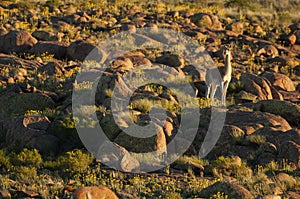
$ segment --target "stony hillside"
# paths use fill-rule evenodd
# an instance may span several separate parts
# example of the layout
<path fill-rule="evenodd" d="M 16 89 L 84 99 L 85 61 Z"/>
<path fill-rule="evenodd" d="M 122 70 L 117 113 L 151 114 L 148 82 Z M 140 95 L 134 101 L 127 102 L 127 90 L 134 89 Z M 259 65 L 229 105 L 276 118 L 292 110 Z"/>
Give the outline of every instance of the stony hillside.
<path fill-rule="evenodd" d="M 300 39 L 300 18 L 295 14 L 289 14 L 287 10 L 297 10 L 298 1 L 291 1 L 287 4 L 282 4 L 278 1 L 268 1 L 269 5 L 256 0 L 249 4 L 245 1 L 208 1 L 204 2 L 188 1 L 169 3 L 162 1 L 119 1 L 111 2 L 102 0 L 86 1 L 44 1 L 40 2 L 5 0 L 0 3 L 0 184 L 0 198 L 69 198 L 69 194 L 63 192 L 63 187 L 68 184 L 76 187 L 102 184 L 108 186 L 121 198 L 300 198 Z M 205 71 L 210 67 L 198 71 L 188 58 L 197 53 L 187 49 L 182 53 L 150 48 L 140 48 L 121 54 L 108 54 L 100 43 L 127 30 L 132 37 L 128 46 L 137 45 L 141 46 L 156 43 L 174 44 L 174 35 L 166 33 L 158 34 L 161 29 L 169 29 L 181 33 L 203 48 L 217 66 L 223 67 L 225 46 L 230 45 L 233 71 L 227 94 L 227 107 L 211 107 L 211 99 L 206 99 Z M 76 129 L 80 123 L 91 135 L 93 127 L 100 125 L 108 139 L 120 152 L 94 157 L 86 151 Z M 161 161 L 142 160 L 128 152 L 145 153 L 157 150 L 160 157 L 171 152 L 170 143 L 177 148 L 188 146 L 183 155 L 172 164 L 151 173 L 133 174 L 156 164 L 165 164 Z M 180 88 L 184 78 L 192 88 L 193 97 L 187 99 L 187 91 L 182 89 L 175 93 L 164 85 L 150 83 L 135 88 L 139 81 L 124 81 L 128 77 L 146 72 L 165 78 L 167 86 Z M 204 159 L 198 159 L 200 148 L 207 134 L 218 130 L 210 128 L 215 119 L 213 113 L 226 116 L 220 137 L 214 147 Z M 130 136 L 123 130 L 130 130 L 132 122 L 142 127 L 150 123 L 154 125 L 153 136 L 144 138 Z M 92 87 L 96 88 L 94 104 L 86 103 L 74 110 L 73 89 L 78 91 L 76 100 L 85 102 L 81 96 L 88 96 Z M 88 67 L 88 77 L 94 77 L 100 71 L 102 75 L 97 86 L 93 85 L 93 81 L 78 81 L 77 74 L 83 74 L 83 67 Z M 129 103 L 114 110 L 114 100 L 129 97 Z M 97 64 L 84 62 L 91 53 L 96 53 Z M 110 150 L 110 144 L 99 142 L 97 149 Z M 104 164 L 112 161 L 121 172 L 109 168 Z M 180 128 L 184 120 L 190 122 L 184 130 L 187 134 L 183 135 Z M 165 115 L 155 114 L 157 105 L 165 109 Z M 150 34 L 140 34 L 139 29 L 149 27 Z M 197 106 L 198 113 L 190 111 Z M 91 115 L 96 115 L 97 121 L 93 121 Z M 143 82 L 151 77 L 143 76 Z M 191 121 L 199 121 L 195 127 Z M 118 96 L 114 91 L 115 87 L 119 91 Z M 147 134 L 137 129 L 138 134 Z M 142 65 L 147 69 L 138 69 Z"/>

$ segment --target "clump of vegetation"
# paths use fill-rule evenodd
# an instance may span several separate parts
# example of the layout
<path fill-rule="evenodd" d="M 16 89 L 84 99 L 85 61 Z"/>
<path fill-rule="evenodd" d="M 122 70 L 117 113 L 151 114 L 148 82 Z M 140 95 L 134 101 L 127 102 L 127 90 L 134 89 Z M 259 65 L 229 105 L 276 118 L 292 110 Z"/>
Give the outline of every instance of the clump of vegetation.
<path fill-rule="evenodd" d="M 17 154 L 14 161 L 16 165 L 20 165 L 24 166 L 35 167 L 37 168 L 40 167 L 43 161 L 41 156 L 37 149 L 32 149 L 32 150 L 25 148 L 18 154 Z"/>
<path fill-rule="evenodd" d="M 228 176 L 231 176 L 240 180 L 248 178 L 252 176 L 252 170 L 245 164 L 247 163 L 243 161 L 238 157 L 237 156 L 229 157 L 220 156 L 212 163 L 213 171 L 214 175 L 221 178 Z"/>
<path fill-rule="evenodd" d="M 66 154 L 59 157 L 58 158 L 56 163 L 57 165 L 56 166 L 61 170 L 66 173 L 70 173 L 72 174 L 80 172 L 82 172 L 88 169 L 92 162 L 93 162 L 94 158 L 91 154 L 87 153 L 85 153 L 81 150 L 76 149 L 76 150 L 71 151 L 64 153 Z"/>

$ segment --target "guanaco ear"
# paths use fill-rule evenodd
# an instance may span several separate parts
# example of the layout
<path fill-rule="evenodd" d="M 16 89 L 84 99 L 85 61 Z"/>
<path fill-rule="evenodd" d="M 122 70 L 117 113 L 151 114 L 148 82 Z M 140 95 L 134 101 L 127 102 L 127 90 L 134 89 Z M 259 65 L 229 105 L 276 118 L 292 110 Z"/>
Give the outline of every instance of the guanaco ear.
<path fill-rule="evenodd" d="M 231 50 L 232 46 L 232 44 L 230 43 L 229 44 L 225 44 L 225 46 L 224 44 L 225 50 Z"/>

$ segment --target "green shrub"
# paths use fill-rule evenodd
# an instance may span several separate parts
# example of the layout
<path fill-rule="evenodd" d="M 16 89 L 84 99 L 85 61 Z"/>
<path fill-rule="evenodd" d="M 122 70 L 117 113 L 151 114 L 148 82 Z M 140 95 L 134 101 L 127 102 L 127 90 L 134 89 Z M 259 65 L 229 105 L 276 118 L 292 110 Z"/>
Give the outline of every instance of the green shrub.
<path fill-rule="evenodd" d="M 6 170 L 11 168 L 12 165 L 10 161 L 10 158 L 7 153 L 6 149 L 1 149 L 0 152 L 0 169 Z"/>
<path fill-rule="evenodd" d="M 28 184 L 28 183 L 32 183 L 34 180 L 38 178 L 37 171 L 38 170 L 34 167 L 20 166 L 19 166 L 15 168 L 15 174 L 16 180 L 18 180 Z"/>
<path fill-rule="evenodd" d="M 88 169 L 89 165 L 92 163 L 94 158 L 93 157 L 91 154 L 85 153 L 81 150 L 75 149 L 77 150 L 70 151 L 68 152 L 64 155 L 59 157 L 57 161 L 58 163 L 58 167 L 63 171 L 69 173 L 75 173 L 82 172 Z"/>
<path fill-rule="evenodd" d="M 15 160 L 16 165 L 30 166 L 39 168 L 42 162 L 42 158 L 37 149 L 32 149 L 32 150 L 25 148 L 16 156 Z"/>
<path fill-rule="evenodd" d="M 247 136 L 247 140 L 251 143 L 258 144 L 256 145 L 261 145 L 265 143 L 266 141 L 266 137 L 262 135 L 249 135 L 251 136 Z"/>
<path fill-rule="evenodd" d="M 174 192 L 167 192 L 169 193 L 164 193 L 163 196 L 163 198 L 170 199 L 182 199 L 182 195 L 181 197 L 180 193 Z"/>
<path fill-rule="evenodd" d="M 130 104 L 130 108 L 140 111 L 143 113 L 149 113 L 151 109 L 154 104 L 154 102 L 148 99 L 139 99 L 134 101 Z"/>

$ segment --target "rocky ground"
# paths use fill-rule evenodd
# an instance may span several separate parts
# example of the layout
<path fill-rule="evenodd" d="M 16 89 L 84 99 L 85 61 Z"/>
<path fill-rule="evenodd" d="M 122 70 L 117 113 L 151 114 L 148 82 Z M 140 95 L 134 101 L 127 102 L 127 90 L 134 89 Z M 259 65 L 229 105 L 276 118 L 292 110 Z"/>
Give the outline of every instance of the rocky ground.
<path fill-rule="evenodd" d="M 77 186 L 104 184 L 113 189 L 120 198 L 202 198 L 300 198 L 299 170 L 300 162 L 300 21 L 296 19 L 287 22 L 281 15 L 235 15 L 219 4 L 201 6 L 192 2 L 170 5 L 165 3 L 149 2 L 134 3 L 124 2 L 89 1 L 63 4 L 56 1 L 50 1 L 37 3 L 6 1 L 0 3 L 0 149 L 0 198 L 57 198 L 70 197 L 62 192 L 63 185 L 70 184 Z M 179 97 L 167 88 L 150 84 L 134 89 L 122 79 L 140 65 L 150 66 L 154 73 L 176 82 L 179 75 L 188 78 L 197 96 L 197 105 L 200 110 L 200 122 L 198 127 L 186 131 L 196 131 L 195 138 L 184 156 L 167 168 L 150 174 L 135 174 L 116 172 L 94 162 L 90 155 L 77 150 L 84 147 L 78 136 L 72 114 L 72 91 L 77 87 L 84 96 L 92 82 L 76 82 L 75 80 L 84 60 L 93 49 L 98 48 L 101 64 L 105 63 L 111 55 L 104 53 L 98 43 L 122 31 L 129 31 L 134 35 L 132 42 L 157 42 L 158 37 L 138 34 L 137 28 L 149 27 L 153 30 L 164 28 L 180 31 L 202 46 L 218 65 L 223 65 L 224 55 L 224 45 L 231 44 L 233 73 L 227 96 L 227 110 L 224 128 L 216 145 L 205 159 L 198 159 L 199 150 L 210 124 L 212 108 L 204 97 L 206 89 L 204 75 L 193 67 L 184 55 L 152 49 L 142 49 L 128 52 L 116 58 L 103 72 L 100 83 L 97 87 L 95 106 L 85 105 L 79 108 L 79 113 L 97 113 L 98 120 L 107 137 L 121 149 L 122 153 L 98 158 L 101 163 L 108 159 L 114 160 L 118 167 L 128 172 L 139 170 L 143 167 L 138 158 L 129 155 L 127 151 L 146 152 L 162 149 L 176 137 L 183 114 L 180 109 L 187 108 L 180 104 Z M 166 120 L 162 122 L 158 116 L 151 119 L 156 128 L 155 136 L 148 139 L 131 138 L 120 129 L 130 127 L 130 118 L 140 125 L 145 125 L 150 121 L 149 114 L 152 106 L 158 104 L 165 108 L 167 113 Z M 118 110 L 118 117 L 113 118 L 111 107 L 112 91 L 117 84 L 123 97 L 132 94 L 129 108 L 133 114 L 129 115 L 123 110 Z M 170 35 L 163 34 L 160 42 L 172 43 L 174 38 Z M 84 127 L 90 128 L 96 125 L 87 118 L 83 121 Z M 158 64 L 169 66 L 164 70 L 153 67 Z M 185 142 L 188 138 L 182 137 L 177 144 Z M 175 182 L 175 187 L 166 186 Z M 177 95 L 186 95 L 183 91 Z"/>

